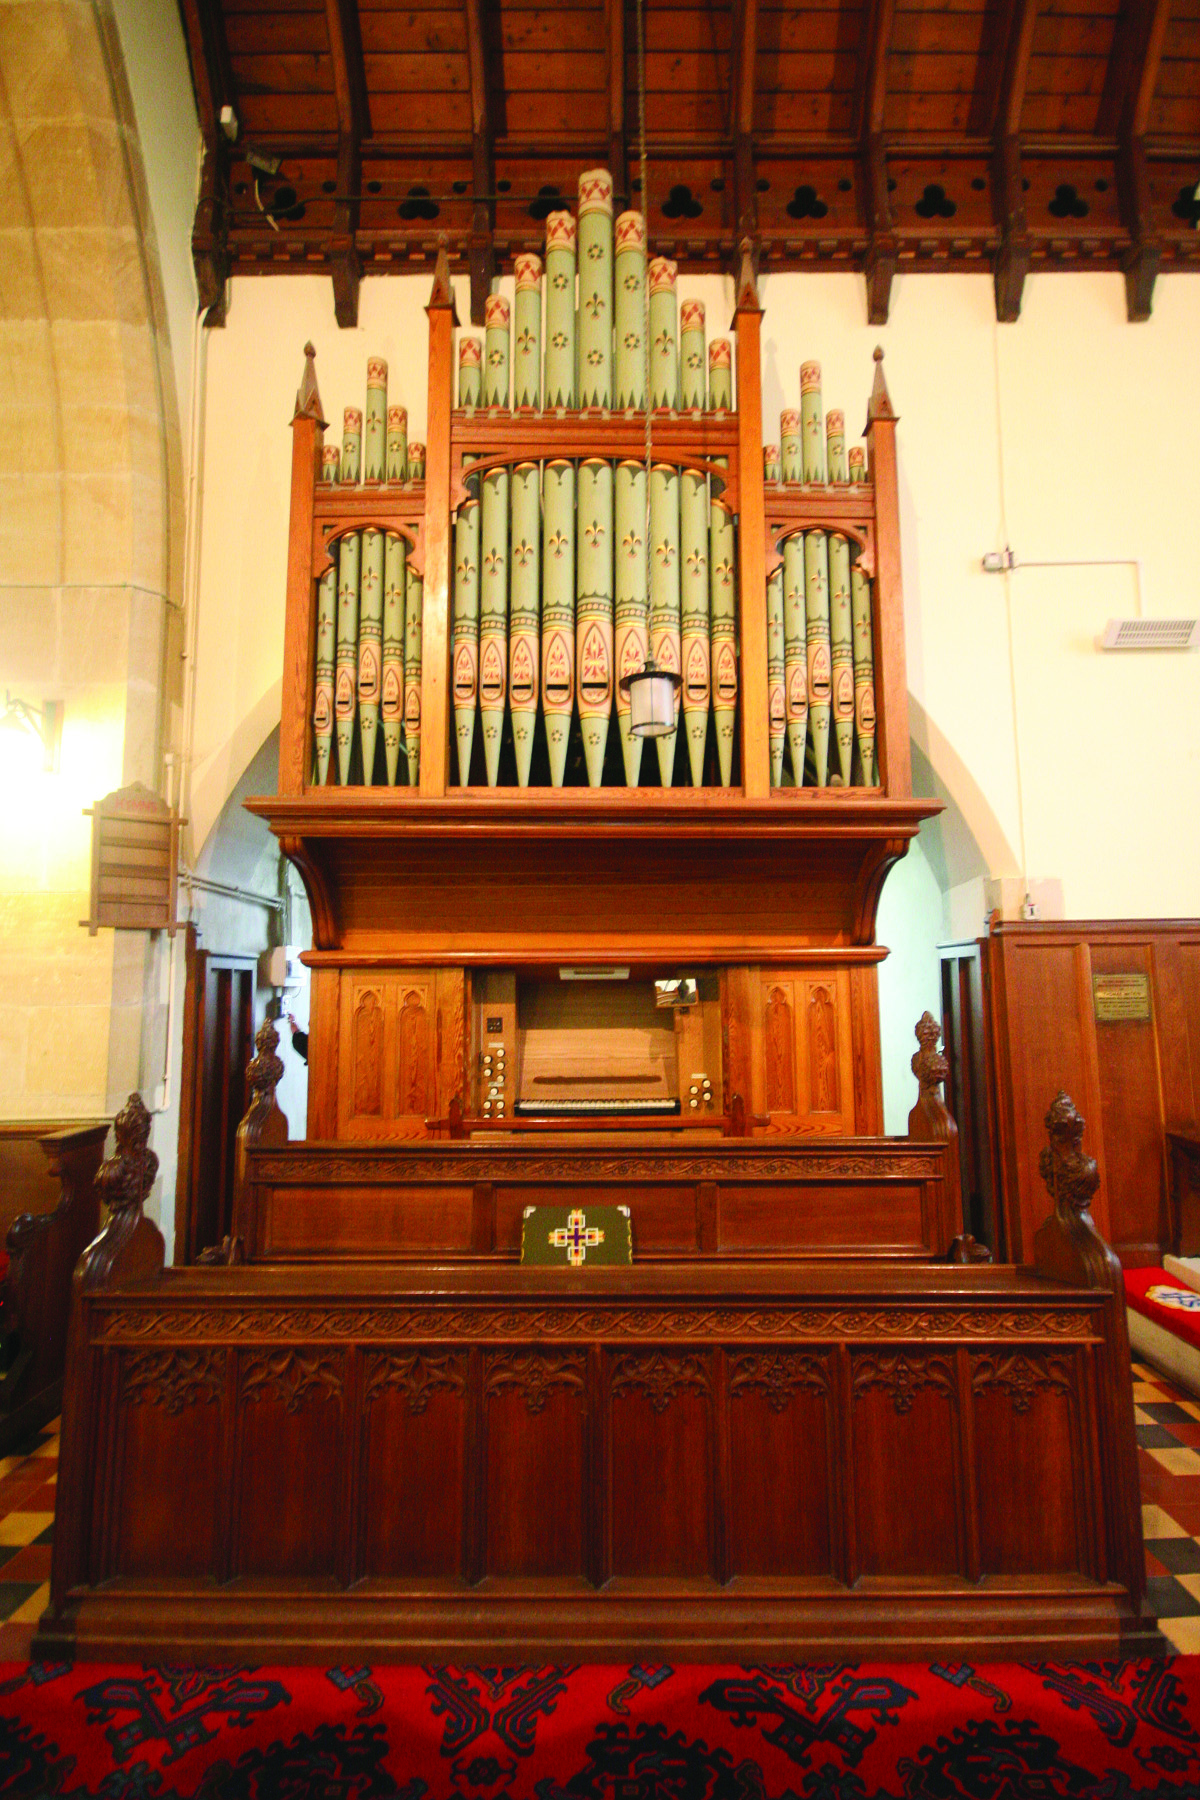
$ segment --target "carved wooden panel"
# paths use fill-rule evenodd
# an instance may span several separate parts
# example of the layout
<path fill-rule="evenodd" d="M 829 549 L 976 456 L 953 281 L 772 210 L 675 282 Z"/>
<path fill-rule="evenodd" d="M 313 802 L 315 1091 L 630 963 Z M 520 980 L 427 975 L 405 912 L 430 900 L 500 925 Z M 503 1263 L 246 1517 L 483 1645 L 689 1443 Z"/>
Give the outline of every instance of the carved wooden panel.
<path fill-rule="evenodd" d="M 483 1478 L 485 1521 L 484 1572 L 490 1576 L 583 1577 L 586 1567 L 585 1521 L 587 1516 L 585 1425 L 587 1414 L 585 1402 L 586 1355 L 582 1351 L 521 1348 L 494 1352 L 484 1359 L 485 1455 Z"/>
<path fill-rule="evenodd" d="M 791 1573 L 801 1576 L 830 1576 L 833 1572 L 830 1507 L 830 1368 L 826 1355 L 783 1350 L 727 1352 L 729 1408 L 729 1563 L 733 1576 Z"/>
<path fill-rule="evenodd" d="M 709 1355 L 702 1353 L 671 1353 L 654 1350 L 623 1354 L 615 1359 L 610 1381 L 612 1412 L 611 1534 L 613 1575 L 697 1577 L 713 1573 L 714 1496 L 713 1489 L 715 1448 L 711 1407 L 712 1389 Z"/>
<path fill-rule="evenodd" d="M 338 1069 L 338 1136 L 349 1138 L 425 1137 L 425 1120 L 445 1112 L 451 1093 L 462 1091 L 462 970 L 394 970 L 363 972 L 343 971 Z"/>
<path fill-rule="evenodd" d="M 174 1573 L 200 1577 L 214 1574 L 221 1501 L 221 1411 L 227 1352 L 222 1347 L 173 1347 L 135 1351 L 122 1357 L 120 1390 L 123 1443 L 123 1489 L 113 1573 L 131 1577 L 165 1576 Z"/>
<path fill-rule="evenodd" d="M 1028 1346 L 1019 1350 L 1001 1350 L 971 1356 L 981 1567 L 982 1573 L 1006 1574 L 1029 1568 L 1047 1572 L 1088 1571 L 1089 1513 L 1095 1497 L 1080 1489 L 1076 1475 L 1080 1427 L 1077 1356 Z"/>
<path fill-rule="evenodd" d="M 961 1468 L 954 1362 L 951 1355 L 905 1350 L 859 1353 L 852 1356 L 854 1521 L 859 1573 L 870 1575 L 894 1570 L 913 1577 L 964 1573 L 965 1554 L 960 1539 Z M 901 1496 L 921 1496 L 919 1505 L 900 1503 Z"/>
<path fill-rule="evenodd" d="M 852 1136 L 856 1132 L 851 980 L 849 969 L 824 967 L 820 969 L 763 970 L 756 973 L 757 1015 L 751 1034 L 752 1090 L 755 1112 L 767 1114 L 775 1131 Z"/>
<path fill-rule="evenodd" d="M 467 1423 L 467 1356 L 464 1351 L 415 1349 L 373 1351 L 364 1358 L 363 1478 L 358 1571 L 368 1577 L 453 1579 L 462 1575 Z"/>
<path fill-rule="evenodd" d="M 343 1442 L 343 1353 L 309 1348 L 281 1348 L 243 1355 L 239 1360 L 238 1455 L 238 1529 L 234 1563 L 235 1572 L 247 1575 L 318 1575 L 334 1567 L 340 1506 L 339 1455 L 330 1451 Z"/>

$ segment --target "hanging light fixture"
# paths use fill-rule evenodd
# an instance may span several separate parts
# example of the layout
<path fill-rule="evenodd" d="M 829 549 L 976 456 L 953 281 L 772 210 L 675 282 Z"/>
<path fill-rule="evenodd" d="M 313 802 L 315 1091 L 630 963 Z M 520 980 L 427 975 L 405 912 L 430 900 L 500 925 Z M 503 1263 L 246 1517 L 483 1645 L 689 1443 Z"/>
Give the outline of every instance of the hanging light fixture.
<path fill-rule="evenodd" d="M 621 677 L 618 688 L 630 698 L 630 734 L 636 738 L 664 737 L 676 729 L 676 694 L 682 687 L 682 676 L 670 670 L 658 668 L 651 653 L 640 670 Z M 649 282 L 643 281 L 643 330 L 646 509 L 644 529 L 647 597 L 651 587 L 650 496 L 652 454 L 650 360 Z M 649 258 L 649 202 L 646 122 L 644 0 L 637 0 L 637 68 L 639 107 L 639 158 L 641 181 L 641 202 L 646 228 L 646 254 Z"/>

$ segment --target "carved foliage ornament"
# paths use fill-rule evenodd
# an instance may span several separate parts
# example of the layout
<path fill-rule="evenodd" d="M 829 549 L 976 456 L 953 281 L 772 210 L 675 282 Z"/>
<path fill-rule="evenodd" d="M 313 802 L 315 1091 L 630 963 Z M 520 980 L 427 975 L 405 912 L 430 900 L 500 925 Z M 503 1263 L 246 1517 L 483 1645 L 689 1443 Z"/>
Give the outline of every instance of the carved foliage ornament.
<path fill-rule="evenodd" d="M 941 1146 L 904 1141 L 889 1144 L 885 1155 L 827 1151 L 817 1146 L 794 1150 L 720 1154 L 659 1152 L 652 1158 L 654 1182 L 664 1184 L 685 1180 L 728 1182 L 785 1180 L 816 1183 L 840 1179 L 903 1182 L 944 1177 L 945 1163 Z M 457 1155 L 437 1155 L 435 1181 L 522 1183 L 537 1181 L 559 1184 L 646 1181 L 650 1159 L 622 1154 L 577 1156 L 546 1153 L 506 1154 L 492 1158 L 484 1151 L 473 1151 Z M 318 1153 L 309 1160 L 301 1146 L 282 1155 L 264 1149 L 251 1152 L 250 1180 L 284 1187 L 345 1182 L 385 1186 L 431 1181 L 431 1156 L 373 1151 L 361 1158 Z"/>
<path fill-rule="evenodd" d="M 424 1414 L 433 1393 L 442 1392 L 463 1395 L 466 1387 L 465 1359 L 461 1354 L 416 1351 L 378 1354 L 371 1359 L 365 1383 L 365 1401 L 368 1406 L 383 1391 L 396 1388 L 402 1393 L 411 1414 Z"/>
<path fill-rule="evenodd" d="M 972 1360 L 972 1387 L 975 1394 L 991 1388 L 998 1388 L 1010 1394 L 1014 1411 L 1024 1413 L 1028 1411 L 1033 1397 L 1040 1390 L 1068 1396 L 1074 1392 L 1074 1373 L 1072 1365 L 1066 1358 L 1022 1351 L 998 1355 L 980 1356 Z"/>
<path fill-rule="evenodd" d="M 955 1383 L 952 1365 L 947 1358 L 936 1356 L 908 1356 L 902 1353 L 857 1356 L 854 1361 L 853 1389 L 856 1399 L 871 1388 L 884 1388 L 891 1396 L 897 1413 L 906 1413 L 911 1409 L 916 1392 L 929 1386 L 943 1396 L 952 1400 L 955 1394 Z"/>
<path fill-rule="evenodd" d="M 582 1398 L 585 1391 L 586 1355 L 582 1352 L 507 1351 L 488 1358 L 484 1387 L 486 1397 L 491 1398 L 504 1391 L 514 1389 L 523 1397 L 530 1414 L 541 1413 L 553 1389 L 564 1389 Z"/>
<path fill-rule="evenodd" d="M 773 1410 L 781 1414 L 789 1407 L 793 1394 L 799 1389 L 825 1394 L 829 1386 L 828 1372 L 823 1360 L 809 1355 L 780 1352 L 739 1354 L 732 1358 L 729 1376 L 729 1390 L 731 1398 L 741 1397 L 750 1391 L 762 1392 Z"/>
<path fill-rule="evenodd" d="M 299 1350 L 287 1349 L 270 1352 L 251 1359 L 244 1366 L 241 1382 L 242 1403 L 264 1400 L 282 1400 L 288 1413 L 298 1412 L 302 1402 L 311 1395 L 321 1399 L 341 1399 L 343 1386 L 340 1357 Z"/>
<path fill-rule="evenodd" d="M 619 1359 L 613 1372 L 611 1386 L 613 1397 L 635 1391 L 644 1392 L 654 1412 L 662 1414 L 680 1390 L 692 1390 L 707 1394 L 712 1392 L 707 1357 L 695 1355 L 671 1355 L 655 1352 L 649 1355 L 625 1355 Z"/>
<path fill-rule="evenodd" d="M 223 1348 L 144 1350 L 124 1359 L 121 1376 L 122 1400 L 129 1405 L 147 1404 L 162 1406 L 169 1415 L 177 1415 L 187 1406 L 218 1403 L 223 1389 L 226 1354 Z"/>
<path fill-rule="evenodd" d="M 829 1338 L 912 1338 L 949 1337 L 985 1340 L 1000 1338 L 1102 1338 L 1103 1332 L 1088 1305 L 1041 1310 L 863 1309 L 774 1308 L 734 1309 L 598 1308 L 410 1308 L 246 1311 L 237 1309 L 171 1310 L 122 1307 L 101 1315 L 93 1343 L 136 1343 L 151 1339 L 196 1340 L 391 1340 L 407 1338 L 515 1339 L 574 1338 L 724 1338 L 732 1341 L 778 1337 Z"/>

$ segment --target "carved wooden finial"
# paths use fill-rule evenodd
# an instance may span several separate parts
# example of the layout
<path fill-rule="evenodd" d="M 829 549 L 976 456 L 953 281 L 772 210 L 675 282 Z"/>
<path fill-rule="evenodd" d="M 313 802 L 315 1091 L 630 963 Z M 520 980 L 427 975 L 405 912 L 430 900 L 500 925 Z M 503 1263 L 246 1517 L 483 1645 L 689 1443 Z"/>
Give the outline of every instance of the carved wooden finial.
<path fill-rule="evenodd" d="M 762 311 L 757 289 L 755 244 L 750 237 L 743 237 L 739 245 L 739 268 L 736 290 L 735 313 Z"/>
<path fill-rule="evenodd" d="M 156 1225 L 145 1216 L 143 1208 L 158 1172 L 159 1158 L 148 1145 L 152 1119 L 139 1094 L 132 1093 L 114 1122 L 116 1153 L 101 1166 L 96 1177 L 96 1188 L 109 1213 L 103 1229 L 82 1256 L 73 1277 L 77 1288 L 88 1291 L 114 1286 L 128 1280 L 156 1279 L 163 1271 L 164 1241 Z"/>
<path fill-rule="evenodd" d="M 1083 1152 L 1082 1140 L 1086 1122 L 1078 1112 L 1072 1099 L 1061 1090 L 1052 1103 L 1045 1119 L 1049 1142 L 1039 1155 L 1039 1171 L 1048 1191 L 1057 1216 L 1064 1224 L 1076 1219 L 1089 1210 L 1100 1183 L 1097 1160 Z"/>
<path fill-rule="evenodd" d="M 302 418 L 314 419 L 323 429 L 327 423 L 323 416 L 315 369 L 315 348 L 310 340 L 304 347 L 305 365 L 301 383 L 297 393 L 293 422 Z"/>
<path fill-rule="evenodd" d="M 940 1099 L 938 1091 L 949 1076 L 949 1063 L 943 1052 L 937 1048 L 941 1033 L 941 1025 L 927 1010 L 914 1028 L 920 1047 L 913 1055 L 910 1065 L 919 1085 L 919 1104 L 928 1097 Z"/>
<path fill-rule="evenodd" d="M 255 1039 L 256 1053 L 247 1070 L 247 1083 L 251 1097 L 248 1115 L 258 1107 L 269 1111 L 275 1104 L 275 1090 L 285 1071 L 283 1062 L 276 1053 L 280 1038 L 273 1022 L 268 1017 L 259 1028 Z"/>
<path fill-rule="evenodd" d="M 150 1115 L 139 1093 L 133 1092 L 114 1121 L 116 1148 L 114 1156 L 103 1163 L 97 1175 L 97 1187 L 111 1215 L 134 1209 L 140 1212 L 157 1175 L 159 1159 L 148 1143 L 151 1126 Z"/>
<path fill-rule="evenodd" d="M 427 312 L 439 309 L 448 309 L 452 316 L 452 324 L 458 326 L 458 321 L 450 273 L 449 240 L 447 234 L 443 233 L 438 235 L 434 276 L 430 299 L 427 306 Z"/>
<path fill-rule="evenodd" d="M 883 361 L 884 353 L 882 347 L 877 345 L 873 353 L 875 368 L 874 380 L 868 407 L 867 428 L 879 421 L 896 422 L 897 418 L 892 404 L 883 370 Z"/>

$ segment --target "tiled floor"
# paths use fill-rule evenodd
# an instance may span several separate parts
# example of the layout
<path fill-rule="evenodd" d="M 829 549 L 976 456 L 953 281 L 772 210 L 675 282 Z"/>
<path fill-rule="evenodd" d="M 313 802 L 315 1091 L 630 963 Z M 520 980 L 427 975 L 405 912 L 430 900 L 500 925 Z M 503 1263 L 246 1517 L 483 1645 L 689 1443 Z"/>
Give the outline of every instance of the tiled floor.
<path fill-rule="evenodd" d="M 0 1622 L 0 1661 L 26 1661 L 34 1627 L 49 1598 L 49 1580 L 57 1481 L 59 1421 L 36 1435 L 20 1454 L 0 1459 Z"/>
<path fill-rule="evenodd" d="M 1200 1403 L 1145 1364 L 1133 1362 L 1135 1411 L 1147 1570 L 1146 1612 L 1158 1617 L 1163 1634 L 1179 1653 L 1200 1654 Z M 59 1422 L 55 1421 L 20 1454 L 0 1459 L 0 1661 L 26 1660 L 36 1621 L 47 1604 L 57 1475 Z"/>

